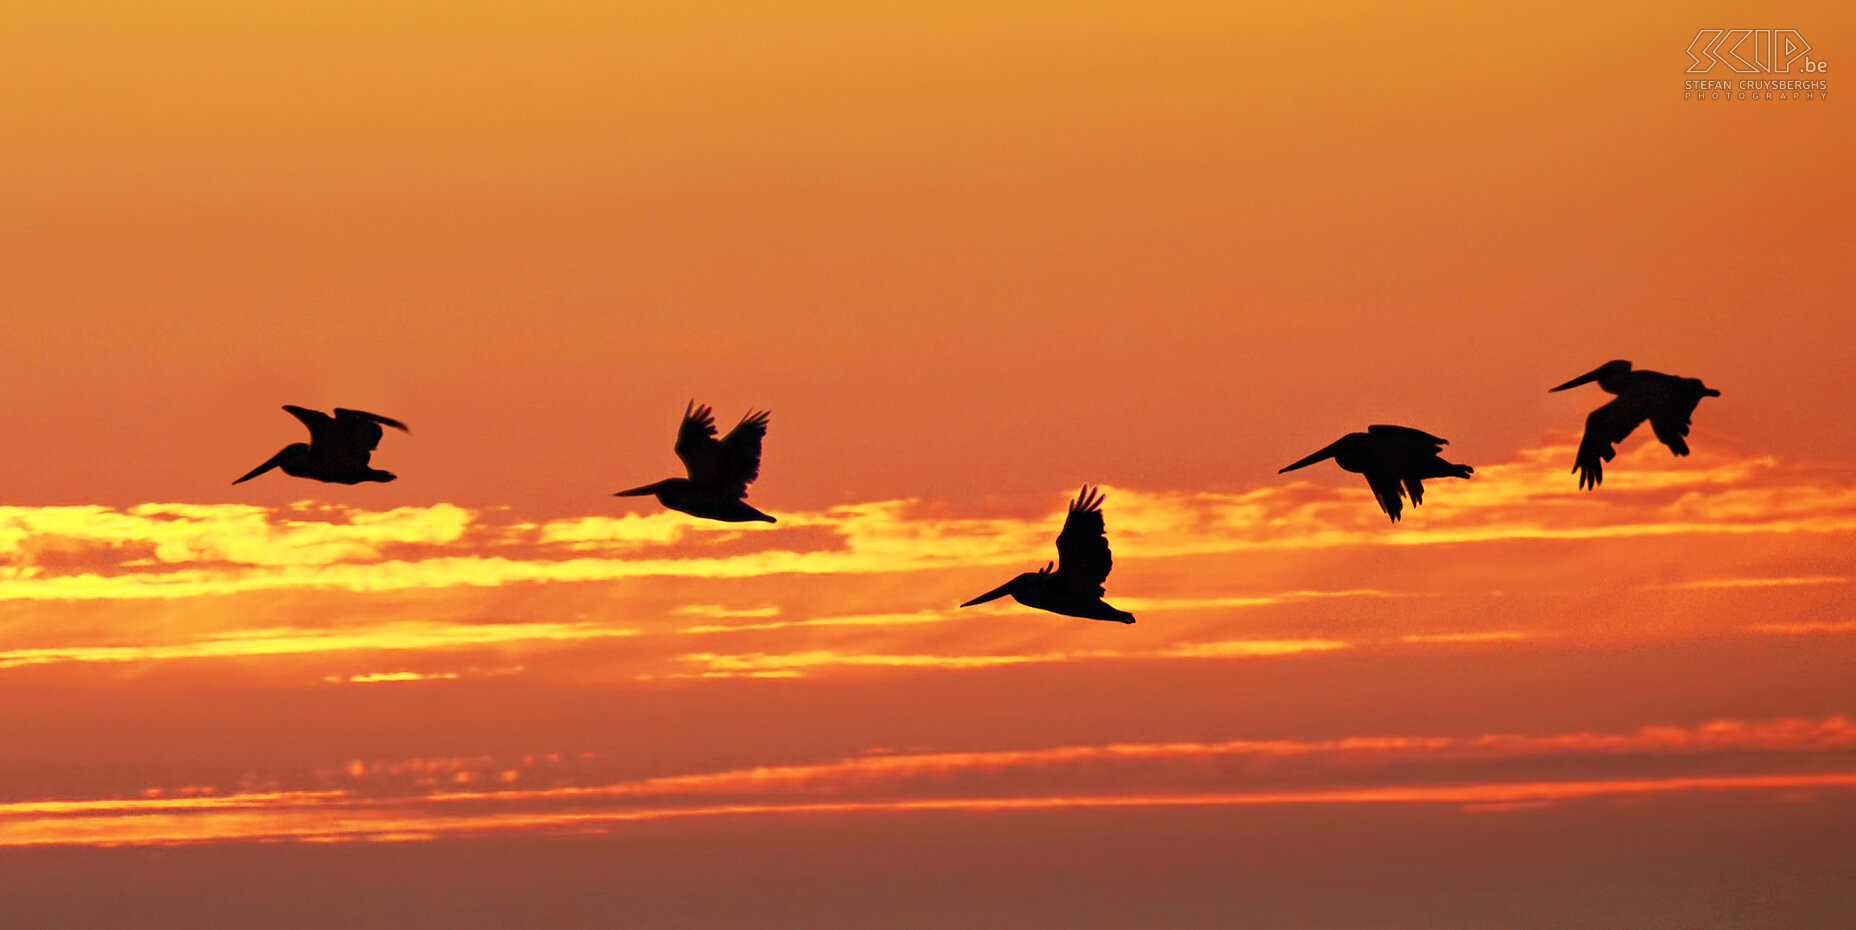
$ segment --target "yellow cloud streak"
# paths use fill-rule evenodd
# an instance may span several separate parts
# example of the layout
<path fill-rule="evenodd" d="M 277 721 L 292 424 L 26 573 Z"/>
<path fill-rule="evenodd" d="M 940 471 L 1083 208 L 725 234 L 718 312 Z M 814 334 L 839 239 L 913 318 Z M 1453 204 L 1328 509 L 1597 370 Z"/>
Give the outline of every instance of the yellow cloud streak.
<path fill-rule="evenodd" d="M 212 635 L 181 643 L 58 647 L 0 650 L 0 668 L 63 662 L 128 662 L 180 659 L 267 656 L 364 650 L 415 650 L 510 644 L 540 641 L 573 641 L 638 635 L 636 630 L 604 627 L 582 623 L 495 623 L 479 624 L 403 621 L 369 627 L 333 630 L 281 628 Z"/>
<path fill-rule="evenodd" d="M 912 501 L 886 501 L 791 515 L 778 527 L 716 529 L 676 514 L 583 518 L 539 524 L 493 525 L 474 512 L 450 504 L 368 513 L 335 508 L 270 512 L 255 507 L 160 504 L 115 511 L 100 507 L 0 508 L 0 551 L 14 563 L 0 566 L 0 600 L 73 600 L 200 597 L 286 589 L 336 589 L 363 592 L 555 582 L 604 582 L 643 577 L 754 578 L 780 574 L 845 575 L 1039 564 L 1051 556 L 1062 511 L 1037 520 L 917 518 Z M 1525 452 L 1517 462 L 1485 466 L 1472 481 L 1442 483 L 1430 501 L 1397 526 L 1388 526 L 1362 487 L 1330 492 L 1301 482 L 1236 494 L 1148 493 L 1109 488 L 1108 522 L 1118 559 L 1156 559 L 1249 551 L 1383 545 L 1445 545 L 1518 540 L 1614 539 L 1641 536 L 1856 532 L 1856 490 L 1783 469 L 1772 460 L 1697 456 L 1675 469 L 1644 448 L 1620 459 L 1619 477 L 1589 495 L 1571 488 L 1556 459 L 1572 455 L 1570 447 Z M 838 548 L 800 552 L 779 548 L 781 535 L 795 527 L 823 528 L 837 535 Z M 720 537 L 765 540 L 763 548 L 717 556 L 701 546 Z M 441 554 L 416 559 L 387 557 L 395 544 L 439 547 Z M 1202 606 L 1240 607 L 1267 601 L 1222 597 Z M 77 555 L 88 568 L 60 569 L 72 558 L 48 559 L 53 552 Z"/>
<path fill-rule="evenodd" d="M 326 680 L 362 684 L 406 682 L 436 680 L 456 680 L 461 677 L 458 672 L 424 673 L 402 671 L 400 672 L 381 672 L 357 674 L 344 677 L 334 676 Z"/>
<path fill-rule="evenodd" d="M 1248 757 L 1324 761 L 1327 769 L 1362 776 L 1384 761 L 1613 758 L 1636 754 L 1653 758 L 1805 754 L 1846 753 L 1856 746 L 1856 726 L 1842 716 L 1822 719 L 1720 720 L 1694 727 L 1645 727 L 1629 733 L 1491 734 L 1475 737 L 1356 737 L 1315 741 L 1273 740 L 1064 746 L 1038 749 L 866 756 L 818 764 L 751 768 L 587 786 L 440 792 L 384 797 L 343 790 L 279 791 L 217 795 L 14 802 L 0 805 L 0 845 L 177 843 L 274 838 L 321 840 L 427 837 L 484 831 L 586 827 L 665 818 L 749 814 L 958 810 L 987 811 L 1100 807 L 1406 803 L 1453 804 L 1475 809 L 1602 796 L 1712 790 L 1793 790 L 1801 788 L 1856 788 L 1856 771 L 1665 775 L 1657 777 L 1410 783 L 1221 791 L 1085 791 L 1053 781 L 1060 767 L 1084 776 L 1118 763 L 1177 762 L 1197 774 L 1210 759 Z M 491 757 L 442 758 L 388 764 L 351 762 L 343 770 L 360 785 L 382 773 L 437 772 L 448 782 L 490 784 L 509 780 L 486 777 L 508 766 Z M 1039 778 L 1003 781 L 1013 793 L 1000 796 L 842 798 L 846 794 L 924 788 L 962 774 L 1008 775 L 1041 771 Z M 726 803 L 689 803 L 697 797 L 740 796 Z M 1308 761 L 1296 761 L 1288 770 L 1300 777 L 1308 772 Z M 638 806 L 652 800 L 672 800 L 669 806 Z"/>
<path fill-rule="evenodd" d="M 340 561 L 377 558 L 381 547 L 390 544 L 444 545 L 458 542 L 477 515 L 453 504 L 398 508 L 378 513 L 331 507 L 309 508 L 300 505 L 277 513 L 249 505 L 198 505 L 154 503 L 119 511 L 97 506 L 43 507 L 0 507 L 0 553 L 29 563 L 41 547 L 57 548 L 71 542 L 111 546 L 138 545 L 153 549 L 153 558 L 160 563 L 219 562 L 268 566 L 318 566 Z"/>
<path fill-rule="evenodd" d="M 78 819 L 20 816 L 0 820 L 0 846 L 84 845 L 89 846 L 156 845 L 274 839 L 308 841 L 436 839 L 440 836 L 530 830 L 595 829 L 624 823 L 696 817 L 796 814 L 883 814 L 946 811 L 994 812 L 1067 809 L 1395 804 L 1444 804 L 1484 810 L 1493 805 L 1706 791 L 1856 788 L 1856 771 L 1822 773 L 1401 786 L 1255 792 L 1208 792 L 1150 795 L 1102 795 L 796 802 L 779 804 L 749 803 L 591 811 L 424 814 L 402 812 L 363 800 L 342 807 L 265 809 L 260 805 L 236 804 L 252 810 L 123 815 L 91 814 Z"/>
<path fill-rule="evenodd" d="M 1849 579 L 1839 576 L 1797 576 L 1793 577 L 1741 578 L 1704 579 L 1675 583 L 1645 585 L 1642 589 L 1651 590 L 1724 589 L 1832 585 L 1847 584 Z"/>
<path fill-rule="evenodd" d="M 1751 631 L 1771 635 L 1804 635 L 1830 633 L 1847 633 L 1856 632 L 1856 621 L 1809 621 L 1792 623 L 1768 623 L 1751 625 L 1746 628 Z"/>
<path fill-rule="evenodd" d="M 796 672 L 815 667 L 860 667 L 970 669 L 1041 663 L 1053 663 L 1108 659 L 1123 660 L 1181 658 L 1227 658 L 1282 655 L 1349 648 L 1353 643 L 1328 639 L 1295 639 L 1291 640 L 1236 640 L 1181 644 L 1162 649 L 1142 650 L 1079 650 L 1024 654 L 972 655 L 877 654 L 817 650 L 775 655 L 756 653 L 733 655 L 706 652 L 683 654 L 679 659 L 704 665 L 712 672 Z"/>
<path fill-rule="evenodd" d="M 1574 732 L 1541 736 L 1499 733 L 1470 737 L 1379 736 L 1316 740 L 1237 740 L 1220 742 L 1128 743 L 1065 746 L 1035 749 L 863 756 L 819 764 L 764 767 L 656 778 L 622 784 L 498 792 L 500 798 L 555 799 L 589 797 L 644 797 L 781 792 L 813 795 L 847 789 L 864 790 L 926 776 L 940 777 L 969 772 L 995 773 L 1146 761 L 1202 762 L 1222 758 L 1326 758 L 1349 771 L 1390 758 L 1448 760 L 1648 754 L 1681 755 L 1844 751 L 1856 749 L 1856 726 L 1842 716 L 1821 719 L 1787 718 L 1762 721 L 1718 720 L 1692 728 L 1654 726 L 1627 733 Z M 455 801 L 481 794 L 435 794 L 431 799 Z"/>

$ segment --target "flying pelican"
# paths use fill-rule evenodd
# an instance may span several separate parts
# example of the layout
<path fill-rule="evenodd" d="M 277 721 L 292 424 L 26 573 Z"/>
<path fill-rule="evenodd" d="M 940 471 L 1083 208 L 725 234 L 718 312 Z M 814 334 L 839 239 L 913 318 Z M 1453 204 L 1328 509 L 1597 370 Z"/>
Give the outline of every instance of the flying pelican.
<path fill-rule="evenodd" d="M 391 482 L 397 475 L 368 466 L 371 456 L 383 435 L 382 425 L 409 432 L 408 428 L 399 421 L 368 412 L 337 408 L 334 416 L 293 405 L 286 405 L 282 408 L 300 420 L 310 431 L 310 442 L 289 444 L 270 459 L 232 483 L 237 484 L 251 479 L 273 468 L 280 468 L 288 475 L 327 482 L 353 485 L 364 482 Z"/>
<path fill-rule="evenodd" d="M 1692 414 L 1702 397 L 1719 397 L 1721 392 L 1706 387 L 1699 379 L 1680 377 L 1647 370 L 1633 370 L 1631 361 L 1615 360 L 1550 390 L 1561 391 L 1595 380 L 1601 389 L 1617 397 L 1589 413 L 1573 470 L 1580 475 L 1580 489 L 1594 489 L 1603 481 L 1603 462 L 1614 459 L 1615 447 L 1648 418 L 1656 437 L 1678 457 L 1690 454 L 1685 438 L 1689 433 Z"/>
<path fill-rule="evenodd" d="M 695 406 L 693 400 L 686 409 L 675 446 L 676 455 L 684 462 L 688 478 L 670 478 L 652 484 L 618 492 L 614 496 L 654 495 L 665 507 L 703 518 L 726 522 L 777 521 L 744 501 L 748 485 L 758 477 L 763 438 L 767 431 L 769 411 L 751 412 L 719 442 L 710 406 Z"/>
<path fill-rule="evenodd" d="M 1070 616 L 1132 624 L 1136 618 L 1130 613 L 1116 609 L 1102 600 L 1105 590 L 1103 584 L 1112 569 L 1111 551 L 1106 540 L 1104 520 L 1100 507 L 1104 497 L 1100 491 L 1085 485 L 1077 498 L 1071 502 L 1064 527 L 1055 541 L 1060 559 L 1053 572 L 1051 564 L 1036 572 L 1021 574 L 1002 586 L 962 604 L 966 607 L 992 600 L 1008 594 L 1025 606 Z"/>
<path fill-rule="evenodd" d="M 1278 471 L 1282 474 L 1332 457 L 1343 470 L 1363 474 L 1383 511 L 1396 523 L 1403 513 L 1401 495 L 1407 495 L 1414 506 L 1421 504 L 1423 495 L 1422 479 L 1431 478 L 1470 478 L 1474 468 L 1444 461 L 1439 454 L 1448 441 L 1419 430 L 1395 425 L 1371 425 L 1366 432 L 1350 433 L 1326 447 Z"/>

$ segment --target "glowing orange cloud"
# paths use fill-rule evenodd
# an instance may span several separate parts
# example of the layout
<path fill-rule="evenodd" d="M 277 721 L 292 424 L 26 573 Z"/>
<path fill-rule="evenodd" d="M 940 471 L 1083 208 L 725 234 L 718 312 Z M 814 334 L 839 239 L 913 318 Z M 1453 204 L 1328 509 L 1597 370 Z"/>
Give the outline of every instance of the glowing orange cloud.
<path fill-rule="evenodd" d="M 119 512 L 100 507 L 0 508 L 0 600 L 51 599 L 181 598 L 288 589 L 379 591 L 661 577 L 750 578 L 781 574 L 862 574 L 1030 564 L 1047 555 L 1058 519 L 920 519 L 913 501 L 884 501 L 785 516 L 779 528 L 716 528 L 673 514 L 589 517 L 538 524 L 497 523 L 486 514 L 447 504 L 374 513 L 338 508 L 300 508 L 274 513 L 250 506 L 150 504 Z M 1111 489 L 1110 528 L 1119 558 L 1151 559 L 1249 551 L 1385 545 L 1449 545 L 1506 541 L 1726 534 L 1849 533 L 1856 530 L 1856 487 L 1829 483 L 1808 470 L 1789 470 L 1773 460 L 1698 454 L 1674 467 L 1647 445 L 1621 457 L 1615 479 L 1598 494 L 1576 493 L 1560 473 L 1570 447 L 1529 450 L 1513 462 L 1483 466 L 1475 479 L 1438 494 L 1399 526 L 1387 527 L 1362 489 L 1327 490 L 1304 483 L 1288 483 L 1239 494 L 1177 494 Z M 825 532 L 836 545 L 799 551 L 781 546 L 787 532 Z M 704 547 L 735 538 L 759 543 L 733 555 L 713 556 Z"/>
<path fill-rule="evenodd" d="M 1089 624 L 1035 615 L 1006 600 L 961 611 L 960 600 L 1048 557 L 1061 510 L 1042 518 L 949 518 L 911 501 L 885 501 L 786 515 L 778 526 L 709 525 L 674 512 L 522 523 L 504 511 L 439 505 L 370 512 L 348 508 L 149 505 L 119 511 L 96 507 L 0 509 L 0 603 L 31 611 L 0 631 L 0 667 L 344 654 L 345 669 L 315 668 L 314 679 L 347 685 L 388 683 L 396 673 L 433 676 L 479 660 L 444 659 L 412 668 L 384 655 L 494 648 L 507 654 L 570 648 L 595 650 L 609 680 L 800 677 L 970 670 L 1059 663 L 1247 660 L 1358 648 L 1415 650 L 1514 646 L 1532 640 L 1660 635 L 1844 633 L 1845 614 L 1823 615 L 1846 579 L 1773 552 L 1768 540 L 1808 532 L 1816 557 L 1856 552 L 1856 494 L 1828 470 L 1704 451 L 1679 462 L 1646 443 L 1599 493 L 1580 493 L 1564 473 L 1570 447 L 1541 448 L 1489 466 L 1390 527 L 1361 488 L 1284 483 L 1235 494 L 1111 491 L 1108 521 L 1118 563 L 1109 598 L 1144 620 L 1111 636 Z M 1595 585 L 1681 603 L 1680 611 L 1625 604 L 1626 623 L 1600 622 L 1585 602 L 1572 610 L 1535 606 L 1529 615 L 1493 600 L 1513 591 L 1563 600 Z M 176 605 L 137 624 L 99 621 L 93 611 L 125 598 Z M 1744 600 L 1783 597 L 1782 609 L 1747 623 Z M 1369 554 L 1399 570 L 1363 576 L 1348 563 Z M 1516 558 L 1520 545 L 1554 553 L 1551 559 Z M 1756 514 L 1741 507 L 1744 495 L 1762 495 Z M 1648 535 L 1682 543 L 1645 547 Z M 368 605 L 392 602 L 390 620 Z M 599 645 L 626 636 L 624 651 Z"/>
<path fill-rule="evenodd" d="M 83 646 L 0 650 L 0 668 L 63 662 L 139 662 L 178 659 L 290 655 L 365 650 L 425 650 L 532 642 L 557 642 L 599 639 L 637 635 L 636 630 L 581 624 L 526 623 L 476 624 L 402 621 L 336 631 L 287 628 L 244 630 L 235 633 L 208 635 L 180 643 L 104 646 Z"/>
<path fill-rule="evenodd" d="M 355 788 L 216 794 L 190 791 L 185 796 L 20 802 L 0 805 L 0 845 L 185 843 L 272 838 L 307 840 L 392 840 L 489 831 L 597 828 L 650 819 L 757 814 L 868 813 L 950 810 L 989 811 L 1111 807 L 1339 804 L 1450 804 L 1474 811 L 1615 795 L 1649 795 L 1699 791 L 1856 789 L 1856 771 L 1847 768 L 1856 745 L 1856 725 L 1835 716 L 1821 720 L 1721 721 L 1693 728 L 1651 727 L 1625 734 L 1491 735 L 1473 738 L 1365 737 L 1309 742 L 1287 740 L 1073 746 L 1031 750 L 864 757 L 816 765 L 770 767 L 595 785 L 528 789 L 506 786 L 537 761 L 561 764 L 562 756 L 512 765 L 489 757 L 416 760 L 390 764 L 351 762 L 343 769 Z M 1577 761 L 1633 760 L 1666 768 L 1673 759 L 1708 765 L 1810 766 L 1786 771 L 1703 771 L 1545 780 L 1523 777 L 1464 780 L 1450 776 L 1469 769 L 1434 769 L 1437 762 L 1480 766 L 1526 758 Z M 411 795 L 361 791 L 367 781 L 385 777 L 421 790 Z M 1132 775 L 1156 764 L 1183 777 L 1164 783 Z"/>

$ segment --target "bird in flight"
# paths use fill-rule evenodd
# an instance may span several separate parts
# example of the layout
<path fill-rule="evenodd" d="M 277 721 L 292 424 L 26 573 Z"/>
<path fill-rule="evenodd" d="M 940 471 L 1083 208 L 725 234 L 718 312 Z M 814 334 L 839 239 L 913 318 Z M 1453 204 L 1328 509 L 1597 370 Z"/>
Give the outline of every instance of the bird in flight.
<path fill-rule="evenodd" d="M 1106 604 L 1104 583 L 1112 568 L 1111 551 L 1106 540 L 1104 519 L 1100 508 L 1104 497 L 1100 491 L 1085 485 L 1070 505 L 1068 515 L 1056 542 L 1059 558 L 1054 571 L 1051 562 L 1037 572 L 1023 573 L 1001 586 L 962 604 L 966 607 L 1009 595 L 1025 606 L 1074 617 L 1133 624 L 1135 616 Z"/>
<path fill-rule="evenodd" d="M 1549 390 L 1553 393 L 1594 381 L 1607 392 L 1618 396 L 1589 414 L 1572 471 L 1579 473 L 1581 489 L 1594 489 L 1603 481 L 1603 463 L 1615 458 L 1615 444 L 1623 440 L 1648 419 L 1656 437 L 1678 457 L 1690 454 L 1685 438 L 1689 432 L 1693 412 L 1703 397 L 1719 397 L 1721 392 L 1706 387 L 1703 381 L 1646 370 L 1633 370 L 1631 361 L 1616 360 Z"/>
<path fill-rule="evenodd" d="M 698 517 L 726 522 L 777 521 L 745 502 L 748 485 L 758 478 L 763 440 L 767 431 L 769 411 L 750 412 L 724 437 L 718 440 L 710 406 L 695 406 L 692 400 L 683 417 L 674 450 L 686 467 L 687 478 L 670 478 L 655 483 L 614 493 L 615 497 L 653 495 L 666 507 Z"/>
<path fill-rule="evenodd" d="M 1280 475 L 1332 457 L 1343 470 L 1364 475 L 1382 510 L 1396 523 L 1402 516 L 1402 497 L 1408 497 L 1414 506 L 1421 504 L 1423 496 L 1422 480 L 1429 478 L 1470 478 L 1474 468 L 1445 461 L 1439 454 L 1448 441 L 1417 429 L 1384 424 L 1369 426 L 1368 431 L 1351 433 L 1318 451 L 1278 471 Z"/>
<path fill-rule="evenodd" d="M 383 435 L 382 425 L 409 433 L 408 428 L 400 421 L 368 412 L 337 408 L 333 416 L 294 405 L 286 405 L 282 408 L 303 423 L 310 432 L 310 442 L 290 444 L 266 461 L 232 483 L 245 482 L 274 468 L 280 468 L 288 475 L 326 482 L 352 485 L 365 482 L 391 482 L 397 477 L 392 473 L 370 467 L 370 457 Z"/>

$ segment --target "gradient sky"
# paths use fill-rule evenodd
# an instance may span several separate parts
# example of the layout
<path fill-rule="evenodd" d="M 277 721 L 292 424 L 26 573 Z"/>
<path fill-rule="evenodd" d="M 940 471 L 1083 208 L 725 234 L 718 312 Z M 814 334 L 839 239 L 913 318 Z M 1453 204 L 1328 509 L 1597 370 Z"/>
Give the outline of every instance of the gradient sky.
<path fill-rule="evenodd" d="M 1847 4 L 1536 5 L 930 4 L 95 4 L 32 3 L 0 13 L 0 246 L 10 258 L 0 291 L 0 706 L 0 914 L 19 926 L 870 927 L 1849 927 L 1856 846 L 1856 313 L 1856 125 L 1840 100 L 1683 101 L 1687 46 L 1701 28 L 1794 27 L 1841 75 L 1856 29 Z M 727 426 L 752 407 L 774 411 L 754 502 L 777 526 L 708 524 L 609 492 L 674 474 L 676 417 L 693 397 Z M 1583 418 L 1605 395 L 1545 390 L 1614 357 L 1708 382 L 1686 460 L 1634 435 L 1591 494 L 1569 472 Z M 1106 486 L 1112 602 L 1140 616 L 1132 628 L 961 602 L 1051 558 L 1065 502 L 1084 481 Z M 1356 475 L 1275 469 L 1378 421 L 1437 432 L 1476 477 L 1442 482 L 1391 526 Z M 401 480 L 352 488 L 242 473 L 303 433 L 281 404 L 372 409 L 407 421 L 374 458 Z"/>

